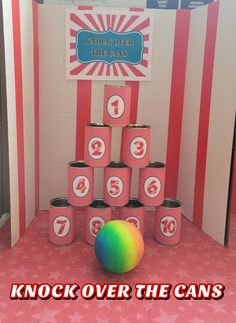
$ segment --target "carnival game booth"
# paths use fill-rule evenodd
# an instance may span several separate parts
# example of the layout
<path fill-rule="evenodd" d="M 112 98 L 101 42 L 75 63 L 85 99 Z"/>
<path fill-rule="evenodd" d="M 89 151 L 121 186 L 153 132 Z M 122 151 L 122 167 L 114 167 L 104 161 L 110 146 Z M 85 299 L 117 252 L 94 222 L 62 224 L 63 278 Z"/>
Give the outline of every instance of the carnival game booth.
<path fill-rule="evenodd" d="M 104 85 L 128 85 L 132 87 L 130 123 L 140 123 L 152 126 L 150 160 L 161 161 L 167 165 L 166 173 L 165 196 L 178 199 L 183 202 L 184 215 L 204 232 L 223 245 L 227 243 L 231 197 L 234 129 L 235 125 L 236 46 L 234 40 L 236 24 L 232 11 L 236 9 L 236 3 L 232 0 L 223 0 L 191 10 L 166 10 L 145 8 L 146 2 L 132 4 L 133 8 L 100 7 L 86 5 L 40 4 L 26 0 L 16 1 L 3 1 L 8 117 L 11 206 L 11 241 L 12 247 L 22 235 L 36 215 L 41 211 L 48 210 L 50 199 L 67 194 L 67 166 L 70 160 L 84 160 L 84 128 L 86 124 L 100 122 L 103 118 Z M 79 45 L 78 33 L 84 31 L 90 39 L 97 33 L 122 35 L 133 34 L 141 40 L 133 52 L 129 46 L 118 49 L 125 54 L 114 58 L 114 47 L 110 56 L 97 59 L 103 48 L 84 48 L 84 57 L 79 57 L 76 49 Z M 112 134 L 111 160 L 120 160 L 121 128 L 113 128 Z M 95 175 L 95 198 L 103 198 L 103 170 L 96 170 Z M 134 198 L 138 191 L 138 170 L 133 170 L 131 194 Z M 142 54 L 139 58 L 140 47 Z"/>

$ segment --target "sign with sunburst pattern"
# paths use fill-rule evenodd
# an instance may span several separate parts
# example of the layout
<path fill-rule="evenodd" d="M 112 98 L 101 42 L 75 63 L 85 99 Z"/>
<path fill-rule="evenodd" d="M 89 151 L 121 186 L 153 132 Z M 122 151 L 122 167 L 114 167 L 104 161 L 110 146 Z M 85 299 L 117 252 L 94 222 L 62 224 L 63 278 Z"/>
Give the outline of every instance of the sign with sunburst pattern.
<path fill-rule="evenodd" d="M 137 11 L 100 9 L 87 10 L 68 10 L 66 17 L 66 75 L 68 79 L 101 80 L 138 80 L 146 81 L 151 79 L 152 30 L 153 18 L 151 12 L 143 10 Z"/>

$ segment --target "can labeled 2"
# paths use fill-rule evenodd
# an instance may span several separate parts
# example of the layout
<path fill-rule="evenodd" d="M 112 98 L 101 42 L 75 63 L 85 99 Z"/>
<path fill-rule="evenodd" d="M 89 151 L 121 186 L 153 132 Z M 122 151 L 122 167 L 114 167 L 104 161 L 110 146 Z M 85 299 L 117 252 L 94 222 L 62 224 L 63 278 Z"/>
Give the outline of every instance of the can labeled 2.
<path fill-rule="evenodd" d="M 135 227 L 139 230 L 142 235 L 144 234 L 144 215 L 145 211 L 144 209 L 144 205 L 136 199 L 130 199 L 128 203 L 124 206 L 120 208 L 120 219 L 123 220 L 127 221 L 135 225 Z"/>
<path fill-rule="evenodd" d="M 82 161 L 71 161 L 68 166 L 68 202 L 72 205 L 78 207 L 87 206 L 92 203 L 93 199 L 94 183 L 94 169 L 86 164 Z"/>
<path fill-rule="evenodd" d="M 138 198 L 143 204 L 147 206 L 158 206 L 162 204 L 164 200 L 165 177 L 166 168 L 165 164 L 160 162 L 154 161 L 155 162 L 150 162 L 148 166 L 139 170 L 139 177 Z"/>
<path fill-rule="evenodd" d="M 154 239 L 158 242 L 165 245 L 175 245 L 180 242 L 181 228 L 182 207 L 180 202 L 176 200 L 170 199 L 165 199 L 163 204 L 156 209 L 155 219 L 154 234 Z"/>
<path fill-rule="evenodd" d="M 49 222 L 49 241 L 56 245 L 66 245 L 74 241 L 75 237 L 75 221 L 74 210 L 72 206 L 68 202 L 67 198 L 64 197 L 60 198 L 55 198 L 50 201 Z"/>
<path fill-rule="evenodd" d="M 111 148 L 111 127 L 107 125 L 100 123 L 91 123 L 85 127 L 85 131 L 84 154 L 84 160 L 87 165 L 94 167 L 103 167 L 107 166 L 110 162 Z"/>
<path fill-rule="evenodd" d="M 109 166 L 104 169 L 104 201 L 112 206 L 122 206 L 128 203 L 130 191 L 131 169 L 122 162 L 116 162 L 112 161 Z"/>
<path fill-rule="evenodd" d="M 131 167 L 144 167 L 148 165 L 150 158 L 150 126 L 146 125 L 131 124 L 123 128 L 122 135 L 121 158 L 122 161 L 127 165 Z"/>
<path fill-rule="evenodd" d="M 118 86 L 106 85 L 104 89 L 104 103 L 103 118 L 103 122 L 112 126 L 120 126 L 122 127 L 128 125 L 130 122 L 131 97 L 131 86 Z"/>
<path fill-rule="evenodd" d="M 96 199 L 87 207 L 86 226 L 86 230 L 85 234 L 86 236 L 86 240 L 89 244 L 94 245 L 96 237 L 98 233 L 105 223 L 109 222 L 111 219 L 111 215 L 112 211 L 110 206 L 102 200 L 100 199 Z"/>

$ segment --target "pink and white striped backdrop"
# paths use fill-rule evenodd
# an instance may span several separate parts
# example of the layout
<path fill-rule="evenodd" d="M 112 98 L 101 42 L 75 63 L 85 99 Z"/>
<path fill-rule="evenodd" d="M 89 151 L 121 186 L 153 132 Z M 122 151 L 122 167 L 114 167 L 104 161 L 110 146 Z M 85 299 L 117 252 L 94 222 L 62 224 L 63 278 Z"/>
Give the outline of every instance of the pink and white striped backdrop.
<path fill-rule="evenodd" d="M 151 159 L 167 162 L 166 196 L 179 198 L 183 202 L 185 214 L 196 225 L 219 242 L 224 245 L 226 214 L 235 111 L 236 104 L 234 94 L 236 79 L 236 47 L 232 40 L 236 21 L 231 13 L 236 4 L 233 0 L 223 1 L 190 11 L 180 10 L 152 10 L 154 17 L 152 82 L 125 82 L 133 86 L 131 120 L 149 124 L 152 126 Z M 124 82 L 82 81 L 65 81 L 65 10 L 69 6 L 39 5 L 26 0 L 3 1 L 5 35 L 10 152 L 10 165 L 12 229 L 12 245 L 17 241 L 33 218 L 37 209 L 48 209 L 49 199 L 66 194 L 68 160 L 83 159 L 84 125 L 90 121 L 97 122 L 102 121 L 103 89 L 105 84 L 124 84 Z M 121 133 L 119 129 L 113 129 L 112 158 L 119 159 Z M 102 171 L 97 170 L 95 196 L 102 196 Z M 137 170 L 133 174 L 132 196 L 137 194 Z"/>
<path fill-rule="evenodd" d="M 37 22 L 38 18 L 38 8 L 36 3 L 26 0 L 2 0 L 3 12 L 4 34 L 6 69 L 6 79 L 8 120 L 10 183 L 11 217 L 11 241 L 12 247 L 23 234 L 26 228 L 32 221 L 38 208 L 38 145 L 39 96 L 38 75 L 38 45 L 37 34 L 38 26 Z"/>

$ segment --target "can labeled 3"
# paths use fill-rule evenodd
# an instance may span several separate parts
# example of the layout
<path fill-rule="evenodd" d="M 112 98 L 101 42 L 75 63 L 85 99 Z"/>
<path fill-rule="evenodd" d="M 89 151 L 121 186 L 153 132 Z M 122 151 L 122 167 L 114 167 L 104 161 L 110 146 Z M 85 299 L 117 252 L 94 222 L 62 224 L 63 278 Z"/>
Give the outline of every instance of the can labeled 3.
<path fill-rule="evenodd" d="M 122 135 L 121 158 L 122 161 L 127 165 L 131 167 L 144 167 L 149 164 L 150 154 L 150 126 L 146 125 L 131 124 L 123 128 Z"/>

